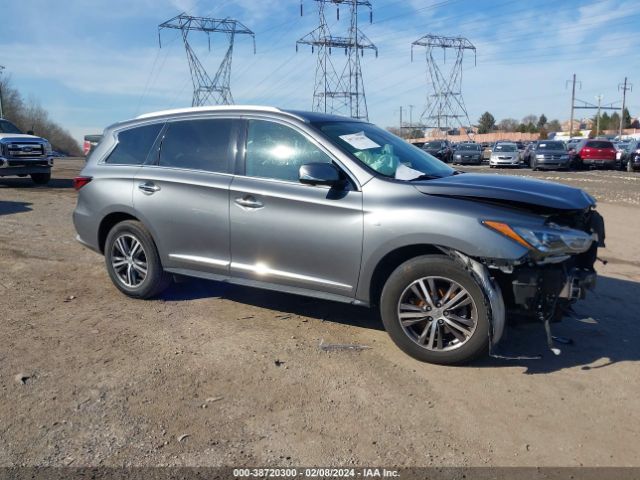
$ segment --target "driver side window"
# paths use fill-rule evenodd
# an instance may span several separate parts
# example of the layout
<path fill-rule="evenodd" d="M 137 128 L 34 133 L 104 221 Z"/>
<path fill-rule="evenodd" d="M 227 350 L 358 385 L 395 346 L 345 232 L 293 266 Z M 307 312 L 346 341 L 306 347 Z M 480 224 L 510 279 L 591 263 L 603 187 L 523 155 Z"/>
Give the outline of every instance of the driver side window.
<path fill-rule="evenodd" d="M 299 181 L 299 169 L 302 165 L 313 162 L 331 163 L 332 159 L 302 135 L 289 127 L 275 122 L 259 120 L 249 120 L 247 136 L 246 161 L 246 175 L 252 177 L 268 178 L 295 182 Z"/>

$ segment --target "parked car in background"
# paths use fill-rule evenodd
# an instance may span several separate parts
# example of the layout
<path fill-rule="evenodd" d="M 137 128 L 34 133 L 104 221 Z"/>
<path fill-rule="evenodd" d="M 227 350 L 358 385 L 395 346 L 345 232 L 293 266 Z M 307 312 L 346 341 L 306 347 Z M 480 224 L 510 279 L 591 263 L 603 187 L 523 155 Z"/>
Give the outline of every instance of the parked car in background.
<path fill-rule="evenodd" d="M 553 347 L 549 321 L 560 317 L 595 284 L 594 262 L 604 239 L 604 222 L 595 209 L 595 199 L 582 190 L 565 185 L 503 175 L 461 173 L 387 131 L 361 120 L 318 113 L 236 105 L 180 109 L 149 114 L 111 126 L 74 184 L 78 192 L 73 218 L 79 242 L 104 255 L 106 269 L 115 287 L 128 297 L 145 298 L 156 296 L 168 286 L 174 273 L 378 308 L 385 329 L 400 349 L 419 360 L 445 364 L 467 362 L 499 342 L 507 321 L 515 310 L 535 321 L 543 319 L 549 347 Z"/>
<path fill-rule="evenodd" d="M 51 175 L 51 168 L 54 162 L 51 145 L 46 139 L 30 134 L 24 134 L 12 123 L 5 119 L 0 119 L 0 177 L 11 176 L 30 177 L 35 184 L 44 185 L 50 181 Z"/>
<path fill-rule="evenodd" d="M 525 165 L 531 167 L 531 163 L 533 155 L 535 150 L 536 142 L 532 142 L 528 144 L 520 155 L 521 162 Z"/>
<path fill-rule="evenodd" d="M 571 159 L 569 155 L 564 142 L 560 141 L 553 141 L 544 140 L 536 142 L 535 148 L 531 151 L 529 159 L 529 165 L 533 170 L 546 169 L 569 169 L 571 165 Z"/>
<path fill-rule="evenodd" d="M 92 134 L 90 135 L 85 135 L 83 145 L 83 152 L 86 157 L 95 149 L 102 138 L 102 134 Z"/>
<path fill-rule="evenodd" d="M 625 156 L 627 148 L 628 147 L 630 142 L 628 141 L 615 141 L 613 143 L 616 150 L 616 159 L 618 163 L 618 165 L 622 165 L 623 157 Z"/>
<path fill-rule="evenodd" d="M 486 142 L 485 142 L 481 144 L 482 146 L 482 159 L 483 161 L 487 160 L 488 161 L 490 159 L 492 151 L 492 145 Z"/>
<path fill-rule="evenodd" d="M 473 143 L 463 143 L 458 145 L 453 155 L 452 164 L 471 164 L 480 165 L 482 162 L 482 148 L 480 145 Z"/>
<path fill-rule="evenodd" d="M 640 170 L 640 139 L 635 139 L 625 143 L 625 149 L 623 153 L 620 158 L 620 168 L 626 170 L 628 162 L 631 161 L 632 169 L 635 170 Z"/>
<path fill-rule="evenodd" d="M 572 163 L 578 168 L 590 167 L 594 168 L 598 167 L 610 169 L 614 169 L 618 164 L 616 157 L 616 150 L 612 142 L 607 140 L 601 140 L 583 139 L 576 147 L 575 152 L 571 155 Z"/>
<path fill-rule="evenodd" d="M 453 150 L 449 141 L 447 140 L 437 140 L 435 141 L 430 141 L 425 143 L 422 147 L 423 150 L 446 163 L 450 163 L 453 155 Z"/>
<path fill-rule="evenodd" d="M 520 164 L 519 152 L 518 152 L 516 143 L 496 143 L 492 151 L 489 164 L 491 168 L 509 166 L 513 166 L 518 167 Z"/>

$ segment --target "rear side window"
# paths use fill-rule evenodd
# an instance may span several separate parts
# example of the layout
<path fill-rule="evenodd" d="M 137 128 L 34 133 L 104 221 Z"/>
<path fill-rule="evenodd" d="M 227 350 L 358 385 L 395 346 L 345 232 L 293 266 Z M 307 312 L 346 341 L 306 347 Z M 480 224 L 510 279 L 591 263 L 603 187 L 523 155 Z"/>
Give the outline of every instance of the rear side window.
<path fill-rule="evenodd" d="M 106 163 L 128 165 L 142 165 L 145 161 L 150 149 L 154 143 L 163 125 L 160 123 L 137 127 L 122 131 L 118 135 L 118 142 L 115 148 L 105 161 Z"/>
<path fill-rule="evenodd" d="M 162 143 L 159 161 L 160 166 L 197 170 L 220 173 L 230 173 L 232 160 L 231 138 L 233 122 L 229 119 L 206 119 L 202 120 L 194 120 L 178 121 L 168 124 Z"/>
<path fill-rule="evenodd" d="M 613 144 L 611 142 L 605 141 L 588 141 L 585 146 L 591 148 L 596 148 L 600 149 L 613 148 Z"/>

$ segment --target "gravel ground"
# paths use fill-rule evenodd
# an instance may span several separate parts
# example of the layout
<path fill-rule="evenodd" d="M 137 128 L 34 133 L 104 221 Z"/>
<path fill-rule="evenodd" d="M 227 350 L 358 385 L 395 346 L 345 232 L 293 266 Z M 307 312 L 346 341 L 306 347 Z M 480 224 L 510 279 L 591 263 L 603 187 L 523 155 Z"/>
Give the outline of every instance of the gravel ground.
<path fill-rule="evenodd" d="M 640 261 L 640 218 L 638 214 L 640 175 L 617 172 L 542 173 L 522 170 L 505 172 L 478 166 L 464 169 L 532 176 L 581 186 L 598 198 L 607 226 L 607 248 L 600 253 L 610 263 L 598 266 L 601 277 L 595 293 L 576 306 L 576 315 L 555 326 L 557 333 L 575 340 L 558 358 L 545 351 L 542 327 L 531 324 L 510 329 L 502 350 L 512 354 L 543 354 L 542 360 L 504 360 L 485 358 L 467 367 L 451 368 L 418 363 L 395 348 L 370 310 L 335 303 L 196 280 L 176 284 L 159 300 L 137 301 L 126 298 L 111 285 L 100 256 L 76 244 L 70 216 L 76 202 L 71 180 L 83 163 L 79 158 L 58 160 L 51 185 L 45 188 L 32 186 L 28 179 L 0 179 L 0 465 L 71 465 L 76 466 L 121 465 L 278 466 L 298 465 L 493 466 L 639 466 L 640 421 L 638 416 L 640 341 Z M 362 351 L 323 351 L 319 342 L 370 346 Z"/>

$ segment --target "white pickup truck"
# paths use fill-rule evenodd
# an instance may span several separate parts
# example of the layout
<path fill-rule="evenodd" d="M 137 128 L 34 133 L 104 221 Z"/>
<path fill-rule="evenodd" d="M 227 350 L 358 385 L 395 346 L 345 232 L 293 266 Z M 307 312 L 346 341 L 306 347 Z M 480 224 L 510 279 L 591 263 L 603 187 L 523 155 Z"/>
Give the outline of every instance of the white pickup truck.
<path fill-rule="evenodd" d="M 53 164 L 52 148 L 48 140 L 29 134 L 24 134 L 13 124 L 7 120 L 0 118 L 0 177 L 9 176 L 17 176 L 24 177 L 29 175 L 35 184 L 46 185 L 51 177 L 51 168 Z"/>

